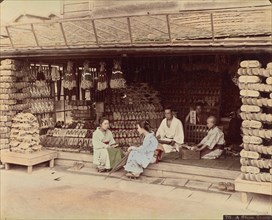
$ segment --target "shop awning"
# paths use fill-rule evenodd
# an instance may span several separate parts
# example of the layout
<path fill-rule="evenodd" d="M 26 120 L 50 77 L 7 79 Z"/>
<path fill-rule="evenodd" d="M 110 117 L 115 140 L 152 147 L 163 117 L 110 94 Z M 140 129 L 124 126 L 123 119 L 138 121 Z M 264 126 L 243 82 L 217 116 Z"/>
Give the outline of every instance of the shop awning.
<path fill-rule="evenodd" d="M 188 11 L 171 14 L 154 14 L 104 18 L 83 18 L 47 21 L 40 23 L 17 24 L 1 27 L 0 50 L 2 57 L 19 55 L 21 56 L 35 54 L 49 54 L 53 51 L 60 54 L 64 51 L 79 51 L 83 49 L 90 51 L 117 49 L 125 48 L 134 50 L 158 48 L 179 48 L 207 47 L 205 48 L 217 47 L 221 48 L 236 47 L 259 46 L 268 49 L 272 44 L 272 23 L 271 6 L 262 6 L 258 7 L 213 11 Z"/>

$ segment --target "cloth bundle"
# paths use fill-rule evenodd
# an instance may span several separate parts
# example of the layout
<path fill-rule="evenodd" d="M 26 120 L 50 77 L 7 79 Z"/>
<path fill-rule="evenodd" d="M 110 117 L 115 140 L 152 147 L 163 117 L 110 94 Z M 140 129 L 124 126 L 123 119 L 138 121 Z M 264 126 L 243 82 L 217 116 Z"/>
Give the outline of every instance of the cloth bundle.
<path fill-rule="evenodd" d="M 110 87 L 113 89 L 119 89 L 126 88 L 126 80 L 124 79 L 123 72 L 121 70 L 121 65 L 120 61 L 116 60 L 114 60 L 114 66 L 112 70 L 112 74 L 110 82 Z"/>
<path fill-rule="evenodd" d="M 68 61 L 67 67 L 67 71 L 65 73 L 63 81 L 63 87 L 69 90 L 71 90 L 76 87 L 76 81 L 75 76 L 73 72 L 73 63 L 70 61 Z"/>
<path fill-rule="evenodd" d="M 56 81 L 60 80 L 60 73 L 58 69 L 56 68 L 58 67 L 52 67 L 51 72 L 51 77 L 52 81 Z"/>
<path fill-rule="evenodd" d="M 100 70 L 98 78 L 97 89 L 98 91 L 102 91 L 107 89 L 108 87 L 108 80 L 105 67 L 105 63 L 104 62 L 100 62 Z"/>
<path fill-rule="evenodd" d="M 10 150 L 14 152 L 27 153 L 31 153 L 37 151 L 41 151 L 42 147 L 40 144 L 39 130 L 39 126 L 38 121 L 36 117 L 30 113 L 19 113 L 13 118 L 12 122 L 10 138 Z"/>
<path fill-rule="evenodd" d="M 93 76 L 89 69 L 89 61 L 85 61 L 83 65 L 84 66 L 83 69 L 82 78 L 81 82 L 80 87 L 85 90 L 88 89 L 90 89 L 94 87 L 93 80 Z"/>
<path fill-rule="evenodd" d="M 243 120 L 242 124 L 243 142 L 243 149 L 240 153 L 241 159 L 241 170 L 243 174 L 242 178 L 249 181 L 266 182 L 272 182 L 272 174 L 271 170 L 272 166 L 272 158 L 271 160 L 272 150 L 271 142 L 272 136 L 272 116 L 271 114 L 272 100 L 269 94 L 272 90 L 272 86 L 270 83 L 270 79 L 272 75 L 272 63 L 267 64 L 267 69 L 261 68 L 260 62 L 256 60 L 247 60 L 241 62 L 238 70 L 239 80 L 238 86 L 239 84 L 241 99 L 243 104 L 241 107 L 241 117 Z"/>

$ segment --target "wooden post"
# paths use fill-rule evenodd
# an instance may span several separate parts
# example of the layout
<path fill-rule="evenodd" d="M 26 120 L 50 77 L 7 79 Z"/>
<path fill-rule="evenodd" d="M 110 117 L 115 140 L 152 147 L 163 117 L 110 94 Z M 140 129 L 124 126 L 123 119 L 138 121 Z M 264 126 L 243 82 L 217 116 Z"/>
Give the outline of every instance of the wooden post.
<path fill-rule="evenodd" d="M 131 27 L 130 19 L 131 18 L 127 17 L 128 29 L 130 38 L 131 46 L 133 43 L 133 39 Z"/>
<path fill-rule="evenodd" d="M 66 46 L 68 47 L 67 39 L 63 28 L 62 22 L 59 23 L 60 27 L 63 37 L 64 41 Z"/>
<path fill-rule="evenodd" d="M 9 31 L 8 26 L 4 27 L 6 28 L 7 33 L 10 40 L 11 45 L 14 50 L 14 45 Z"/>
<path fill-rule="evenodd" d="M 97 34 L 94 20 L 93 19 L 91 20 L 92 24 L 94 33 L 97 45 L 98 46 L 99 46 L 99 42 Z"/>
<path fill-rule="evenodd" d="M 35 25 L 31 24 L 31 28 L 35 39 L 36 45 L 37 43 L 37 47 L 40 47 L 37 36 L 35 32 L 34 26 Z"/>
<path fill-rule="evenodd" d="M 167 26 L 168 30 L 169 40 L 171 44 L 172 42 L 171 29 L 169 19 L 169 14 L 167 14 L 166 17 Z"/>
<path fill-rule="evenodd" d="M 213 43 L 215 39 L 214 30 L 213 16 L 213 13 L 210 14 L 211 23 L 212 37 L 212 38 Z"/>
<path fill-rule="evenodd" d="M 5 170 L 9 170 L 10 169 L 10 165 L 7 163 L 5 163 Z"/>
<path fill-rule="evenodd" d="M 52 159 L 51 161 L 50 159 L 49 166 L 51 168 L 55 167 L 54 166 L 54 159 Z"/>
<path fill-rule="evenodd" d="M 32 165 L 31 165 L 27 167 L 27 171 L 30 175 L 32 172 Z"/>
<path fill-rule="evenodd" d="M 244 192 L 241 192 L 241 199 L 243 203 L 247 203 L 248 201 L 248 193 Z"/>

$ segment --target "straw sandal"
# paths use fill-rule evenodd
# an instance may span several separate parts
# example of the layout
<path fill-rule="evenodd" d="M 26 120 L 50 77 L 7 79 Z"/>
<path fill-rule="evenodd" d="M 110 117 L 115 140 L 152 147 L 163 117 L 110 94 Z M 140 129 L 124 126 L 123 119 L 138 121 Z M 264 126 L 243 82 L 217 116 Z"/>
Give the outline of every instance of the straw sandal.
<path fill-rule="evenodd" d="M 97 166 L 96 168 L 99 173 L 108 172 L 109 170 L 104 167 L 100 166 Z"/>
<path fill-rule="evenodd" d="M 246 136 L 246 134 L 243 138 L 243 142 L 245 143 L 256 144 L 262 144 L 263 140 L 259 137 L 253 136 Z"/>
<path fill-rule="evenodd" d="M 259 106 L 253 105 L 242 105 L 241 107 L 241 111 L 244 112 L 251 112 L 256 113 L 261 112 L 261 108 Z"/>
<path fill-rule="evenodd" d="M 219 182 L 218 185 L 218 187 L 220 190 L 234 192 L 235 190 L 235 185 L 233 183 L 229 182 Z"/>
<path fill-rule="evenodd" d="M 259 61 L 257 60 L 245 60 L 240 62 L 240 67 L 245 68 L 250 68 L 248 67 L 254 68 L 261 67 L 261 65 Z"/>
<path fill-rule="evenodd" d="M 258 121 L 254 120 L 246 120 L 242 122 L 242 126 L 246 128 L 258 128 L 258 129 L 262 127 L 262 123 Z"/>
<path fill-rule="evenodd" d="M 258 76 L 254 76 L 250 75 L 251 76 L 245 75 L 242 76 L 241 75 L 238 79 L 240 83 L 259 83 L 261 81 L 259 77 Z"/>
<path fill-rule="evenodd" d="M 131 179 L 138 179 L 140 176 L 140 174 L 132 173 L 130 172 L 126 174 L 127 177 Z"/>
<path fill-rule="evenodd" d="M 255 98 L 260 96 L 260 93 L 258 91 L 252 90 L 240 90 L 240 95 L 244 97 L 255 97 Z"/>
<path fill-rule="evenodd" d="M 270 85 L 272 85 L 272 77 L 268 77 L 266 80 L 266 83 Z"/>
<path fill-rule="evenodd" d="M 250 158 L 254 159 L 258 159 L 260 157 L 259 153 L 251 151 L 242 150 L 240 153 L 241 157 Z"/>
<path fill-rule="evenodd" d="M 241 171 L 245 173 L 254 173 L 255 174 L 260 173 L 260 169 L 256 167 L 252 166 L 241 166 Z"/>

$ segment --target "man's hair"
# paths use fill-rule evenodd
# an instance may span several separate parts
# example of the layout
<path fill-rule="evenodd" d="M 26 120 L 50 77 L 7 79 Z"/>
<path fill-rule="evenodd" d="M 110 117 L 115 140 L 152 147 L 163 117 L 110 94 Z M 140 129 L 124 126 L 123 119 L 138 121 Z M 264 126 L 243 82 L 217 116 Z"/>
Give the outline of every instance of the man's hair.
<path fill-rule="evenodd" d="M 164 112 L 166 110 L 170 110 L 172 113 L 173 110 L 171 106 L 167 106 L 164 108 Z"/>
<path fill-rule="evenodd" d="M 208 119 L 212 119 L 214 124 L 216 125 L 217 123 L 217 118 L 214 116 L 209 116 Z"/>

